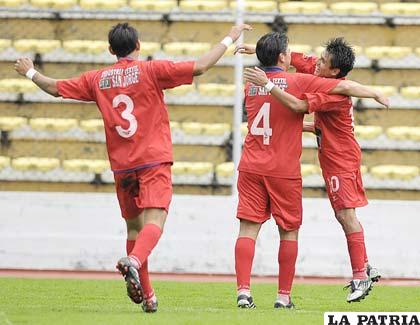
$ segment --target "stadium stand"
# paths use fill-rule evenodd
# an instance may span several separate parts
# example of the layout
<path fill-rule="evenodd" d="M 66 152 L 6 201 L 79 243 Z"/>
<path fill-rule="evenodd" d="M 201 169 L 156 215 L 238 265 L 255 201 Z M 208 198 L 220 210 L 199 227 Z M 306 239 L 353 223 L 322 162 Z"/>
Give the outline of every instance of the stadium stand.
<path fill-rule="evenodd" d="M 95 105 L 57 99 L 41 93 L 30 81 L 17 77 L 10 64 L 22 55 L 33 57 L 38 69 L 53 77 L 68 78 L 90 69 L 103 67 L 115 60 L 109 53 L 106 38 L 109 28 L 118 21 L 129 20 L 140 32 L 142 58 L 183 60 L 198 56 L 220 40 L 222 34 L 233 22 L 234 1 L 154 0 L 85 1 L 81 0 L 0 0 L 0 22 L 0 124 L 1 136 L 0 169 L 1 190 L 29 189 L 87 191 L 113 191 L 113 178 L 110 172 L 104 142 L 103 125 Z M 420 80 L 419 76 L 420 58 L 420 2 L 365 1 L 344 2 L 327 0 L 323 1 L 246 1 L 246 20 L 253 24 L 254 31 L 246 35 L 246 42 L 253 43 L 264 33 L 284 26 L 275 22 L 278 15 L 287 23 L 291 50 L 317 55 L 321 53 L 324 42 L 330 37 L 343 36 L 354 44 L 357 57 L 356 66 L 349 78 L 377 87 L 391 98 L 391 109 L 386 111 L 370 100 L 354 100 L 356 135 L 363 150 L 364 180 L 370 198 L 420 199 Z M 233 46 L 214 69 L 191 85 L 165 91 L 169 108 L 175 158 L 173 169 L 175 193 L 229 194 L 233 171 L 231 142 L 232 120 L 235 87 L 233 83 Z M 303 137 L 302 170 L 306 196 L 326 197 L 317 159 L 315 137 L 305 133 Z M 251 66 L 257 63 L 256 56 L 243 57 L 245 64 Z M 244 123 L 240 128 L 244 137 L 247 128 Z"/>

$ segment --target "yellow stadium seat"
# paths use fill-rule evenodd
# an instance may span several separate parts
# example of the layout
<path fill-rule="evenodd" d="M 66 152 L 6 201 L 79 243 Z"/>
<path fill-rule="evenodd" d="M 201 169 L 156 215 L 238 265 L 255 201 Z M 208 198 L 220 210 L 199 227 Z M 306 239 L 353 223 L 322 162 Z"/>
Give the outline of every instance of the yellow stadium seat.
<path fill-rule="evenodd" d="M 303 137 L 308 138 L 316 139 L 316 135 L 314 133 L 310 132 L 302 132 Z"/>
<path fill-rule="evenodd" d="M 190 163 L 186 162 L 174 162 L 171 168 L 172 174 L 175 175 L 182 175 L 187 173 L 187 165 Z"/>
<path fill-rule="evenodd" d="M 0 156 L 0 170 L 10 166 L 10 158 L 8 157 Z"/>
<path fill-rule="evenodd" d="M 161 44 L 157 42 L 140 42 L 140 53 L 142 56 L 146 56 L 153 55 L 161 50 Z"/>
<path fill-rule="evenodd" d="M 185 134 L 194 135 L 200 135 L 203 133 L 204 127 L 203 123 L 193 122 L 186 122 L 182 123 L 182 129 Z"/>
<path fill-rule="evenodd" d="M 51 40 L 31 39 L 22 39 L 14 41 L 13 45 L 16 50 L 20 52 L 28 52 L 47 53 L 52 51 L 61 47 L 61 42 L 58 40 Z"/>
<path fill-rule="evenodd" d="M 165 92 L 166 93 L 173 96 L 181 96 L 195 91 L 195 89 L 194 85 L 181 85 L 181 86 L 169 89 L 166 89 Z"/>
<path fill-rule="evenodd" d="M 7 39 L 0 39 L 0 51 L 2 51 L 12 46 L 12 44 L 11 40 Z"/>
<path fill-rule="evenodd" d="M 210 83 L 206 83 L 204 84 L 200 84 L 198 87 L 199 93 L 204 96 L 219 96 L 230 97 L 234 96 L 235 92 L 235 88 L 236 88 L 234 84 L 222 84 Z"/>
<path fill-rule="evenodd" d="M 0 117 L 0 130 L 3 131 L 11 131 L 15 129 L 19 128 L 27 124 L 27 119 L 22 117 Z"/>
<path fill-rule="evenodd" d="M 180 2 L 180 9 L 184 10 L 199 11 L 219 11 L 228 8 L 228 4 L 227 1 L 221 0 L 209 0 L 205 1 L 199 0 L 184 0 Z"/>
<path fill-rule="evenodd" d="M 177 129 L 181 129 L 181 124 L 178 122 L 174 121 L 170 121 L 170 129 L 173 130 Z"/>
<path fill-rule="evenodd" d="M 385 96 L 390 97 L 396 95 L 398 92 L 397 88 L 394 86 L 383 86 L 371 85 L 368 87 L 370 87 L 377 90 L 381 91 Z"/>
<path fill-rule="evenodd" d="M 355 45 L 351 44 L 351 46 L 353 49 L 356 56 L 358 56 L 362 54 L 363 52 L 363 48 L 360 46 Z M 317 48 L 316 46 L 315 52 L 318 57 L 320 57 L 322 53 L 325 49 L 326 48 L 322 46 L 318 46 Z"/>
<path fill-rule="evenodd" d="M 30 0 L 32 6 L 40 8 L 45 8 L 58 9 L 62 10 L 63 9 L 68 9 L 73 7 L 77 5 L 77 0 Z"/>
<path fill-rule="evenodd" d="M 415 50 L 415 54 L 420 57 L 420 47 L 417 47 Z"/>
<path fill-rule="evenodd" d="M 412 50 L 410 47 L 406 47 L 378 46 L 374 46 L 372 47 L 368 47 L 365 49 L 365 53 L 368 58 L 373 59 L 391 58 L 392 59 L 400 59 L 409 55 L 412 54 Z"/>
<path fill-rule="evenodd" d="M 227 178 L 229 177 L 233 177 L 234 173 L 234 163 L 232 162 L 226 162 L 216 166 L 216 175 L 219 177 L 223 177 Z"/>
<path fill-rule="evenodd" d="M 378 10 L 378 5 L 374 2 L 337 2 L 332 4 L 331 3 L 330 8 L 333 13 L 340 14 L 371 14 L 376 11 Z"/>
<path fill-rule="evenodd" d="M 0 0 L 0 7 L 16 7 L 27 4 L 28 1 L 26 0 Z"/>
<path fill-rule="evenodd" d="M 63 169 L 68 171 L 77 172 L 89 172 L 97 174 L 100 174 L 104 172 L 110 168 L 109 161 L 107 160 L 101 160 L 79 159 L 73 159 L 71 160 L 67 160 L 63 161 Z"/>
<path fill-rule="evenodd" d="M 419 175 L 419 167 L 415 166 L 393 165 L 381 165 L 379 166 L 375 166 L 370 169 L 370 174 L 377 178 L 382 179 L 391 179 L 410 180 L 415 177 Z"/>
<path fill-rule="evenodd" d="M 80 0 L 80 7 L 87 10 L 116 10 L 126 6 L 128 1 L 124 0 Z"/>
<path fill-rule="evenodd" d="M 311 53 L 312 49 L 313 48 L 309 45 L 305 44 L 289 44 L 289 48 L 291 52 L 304 53 L 306 54 Z"/>
<path fill-rule="evenodd" d="M 391 127 L 386 130 L 386 132 L 387 136 L 391 139 L 400 140 L 406 140 L 419 141 L 420 139 L 420 127 L 397 126 L 396 126 L 395 127 Z"/>
<path fill-rule="evenodd" d="M 21 158 L 16 158 L 12 160 L 12 165 L 13 169 L 21 171 L 36 171 L 47 172 L 55 169 L 60 166 L 60 161 L 55 158 L 48 158 L 28 157 L 19 157 Z"/>
<path fill-rule="evenodd" d="M 131 0 L 130 3 L 130 7 L 135 10 L 154 11 L 169 11 L 177 7 L 177 1 L 175 0 Z"/>
<path fill-rule="evenodd" d="M 368 171 L 368 167 L 364 165 L 361 165 L 360 170 L 360 171 L 362 175 L 367 173 Z"/>
<path fill-rule="evenodd" d="M 367 140 L 376 138 L 383 133 L 383 128 L 380 126 L 372 126 L 356 125 L 354 129 L 356 137 L 361 139 L 365 139 Z"/>
<path fill-rule="evenodd" d="M 404 97 L 410 99 L 419 99 L 420 97 L 420 87 L 412 86 L 410 87 L 402 87 L 400 90 L 400 94 Z"/>
<path fill-rule="evenodd" d="M 186 165 L 186 173 L 192 175 L 197 176 L 201 176 L 210 173 L 212 173 L 214 168 L 212 163 L 208 162 L 192 162 Z"/>
<path fill-rule="evenodd" d="M 70 40 L 66 41 L 63 41 L 63 47 L 67 52 L 74 53 L 81 53 L 98 54 L 108 50 L 109 45 L 108 42 L 104 41 L 84 40 Z"/>
<path fill-rule="evenodd" d="M 211 46 L 211 44 L 209 43 L 191 42 L 171 42 L 173 43 L 169 43 L 165 44 L 163 48 L 165 53 L 171 55 L 182 55 L 195 56 L 200 55 L 210 50 Z"/>
<path fill-rule="evenodd" d="M 400 3 L 402 2 L 387 3 L 381 4 L 380 9 L 383 14 L 395 16 L 396 15 L 420 15 L 420 3 L 415 3 L 414 1 L 411 3 Z"/>
<path fill-rule="evenodd" d="M 30 125 L 32 129 L 40 131 L 53 131 L 64 132 L 69 130 L 78 126 L 78 123 L 76 119 L 69 119 L 49 118 L 32 118 L 34 119 L 30 119 L 29 124 Z"/>
<path fill-rule="evenodd" d="M 104 128 L 103 120 L 99 119 L 91 119 L 89 120 L 84 120 L 80 121 L 80 125 L 79 125 L 81 129 L 87 132 L 103 132 Z"/>
<path fill-rule="evenodd" d="M 301 171 L 302 177 L 309 176 L 309 175 L 318 174 L 320 170 L 318 166 L 317 165 L 309 164 L 301 164 Z"/>
<path fill-rule="evenodd" d="M 215 136 L 221 136 L 225 134 L 231 130 L 230 125 L 226 123 L 213 123 L 211 124 L 204 124 L 203 127 L 203 133 L 204 135 Z"/>
<path fill-rule="evenodd" d="M 243 122 L 242 124 L 241 122 L 241 128 L 240 126 L 241 132 L 241 134 L 243 137 L 247 135 L 248 133 L 248 126 L 247 122 Z"/>
<path fill-rule="evenodd" d="M 250 1 L 246 0 L 244 4 L 244 8 L 246 11 L 253 12 L 268 12 L 277 11 L 277 5 L 276 1 Z M 231 1 L 229 6 L 233 9 L 236 9 L 237 4 L 236 1 Z"/>
<path fill-rule="evenodd" d="M 25 79 L 2 79 L 4 80 L 0 80 L 0 92 L 22 93 L 33 92 L 37 91 L 38 87 L 31 80 Z"/>
<path fill-rule="evenodd" d="M 279 5 L 279 9 L 281 13 L 296 14 L 318 14 L 326 10 L 327 6 L 326 3 L 322 2 L 308 2 L 288 1 L 290 2 L 280 3 Z"/>

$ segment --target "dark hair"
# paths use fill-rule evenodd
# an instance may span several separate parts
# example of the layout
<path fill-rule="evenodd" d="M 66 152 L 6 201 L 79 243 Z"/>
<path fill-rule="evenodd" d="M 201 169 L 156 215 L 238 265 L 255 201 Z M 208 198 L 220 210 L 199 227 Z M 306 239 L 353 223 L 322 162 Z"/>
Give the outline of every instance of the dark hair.
<path fill-rule="evenodd" d="M 119 23 L 110 30 L 108 34 L 108 40 L 111 47 L 113 51 L 117 57 L 125 57 L 136 49 L 136 44 L 138 40 L 138 33 L 136 29 L 131 26 L 127 23 Z"/>
<path fill-rule="evenodd" d="M 258 59 L 263 66 L 276 66 L 278 62 L 278 58 L 281 53 L 286 53 L 288 45 L 288 38 L 285 33 L 272 32 L 263 36 L 258 40 L 256 48 L 256 54 Z"/>
<path fill-rule="evenodd" d="M 345 38 L 334 38 L 329 40 L 325 46 L 326 51 L 330 54 L 331 58 L 331 68 L 336 68 L 340 69 L 340 73 L 335 78 L 341 78 L 346 76 L 353 68 L 355 60 L 355 54 L 353 48 L 343 39 Z"/>

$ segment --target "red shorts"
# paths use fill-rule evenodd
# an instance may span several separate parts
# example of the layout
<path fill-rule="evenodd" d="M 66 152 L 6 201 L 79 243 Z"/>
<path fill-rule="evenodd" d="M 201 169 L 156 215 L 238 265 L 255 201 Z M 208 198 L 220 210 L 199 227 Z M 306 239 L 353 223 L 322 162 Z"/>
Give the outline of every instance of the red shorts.
<path fill-rule="evenodd" d="M 355 208 L 364 206 L 368 204 L 367 198 L 364 189 L 360 170 L 356 170 L 351 172 L 345 172 L 335 173 L 323 172 L 323 174 L 329 198 L 334 211 L 339 211 L 346 208 Z"/>
<path fill-rule="evenodd" d="M 246 172 L 239 172 L 238 182 L 238 186 L 239 199 L 237 213 L 237 218 L 259 223 L 263 223 L 269 219 L 271 214 L 280 228 L 284 230 L 289 231 L 298 229 L 302 223 L 302 179 L 288 179 L 276 177 L 264 176 Z"/>
<path fill-rule="evenodd" d="M 136 218 L 145 208 L 161 208 L 168 211 L 172 196 L 171 164 L 162 164 L 157 166 L 138 170 L 133 172 L 114 174 L 117 195 L 121 211 L 122 217 L 126 219 Z"/>

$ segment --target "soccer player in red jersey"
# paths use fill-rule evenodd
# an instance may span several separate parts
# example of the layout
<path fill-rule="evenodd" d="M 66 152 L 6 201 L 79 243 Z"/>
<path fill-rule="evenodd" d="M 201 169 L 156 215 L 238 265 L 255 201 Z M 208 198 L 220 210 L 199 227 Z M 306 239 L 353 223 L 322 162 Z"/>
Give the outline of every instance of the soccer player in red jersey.
<path fill-rule="evenodd" d="M 167 215 L 172 196 L 171 167 L 173 160 L 170 127 L 167 108 L 164 102 L 163 90 L 186 84 L 191 84 L 194 76 L 201 75 L 213 66 L 222 56 L 230 44 L 238 39 L 242 31 L 252 29 L 249 25 L 244 24 L 232 27 L 228 35 L 208 52 L 195 61 L 175 62 L 160 60 L 146 62 L 138 60 L 141 47 L 137 31 L 126 23 L 113 26 L 108 35 L 110 52 L 118 58 L 117 62 L 111 66 L 97 70 L 85 72 L 76 78 L 64 80 L 56 80 L 45 76 L 35 70 L 32 61 L 28 58 L 18 59 L 15 65 L 16 72 L 29 78 L 44 91 L 54 96 L 96 102 L 104 122 L 107 149 L 112 170 L 114 174 L 117 195 L 122 215 L 127 225 L 127 256 L 118 261 L 117 267 L 125 279 L 129 297 L 137 304 L 143 303 L 143 311 L 154 313 L 157 309 L 157 300 L 148 275 L 148 257 L 160 239 Z"/>
<path fill-rule="evenodd" d="M 235 248 L 235 264 L 237 279 L 237 306 L 244 308 L 255 308 L 250 289 L 250 276 L 255 250 L 255 242 L 262 224 L 273 215 L 280 234 L 280 243 L 278 257 L 279 268 L 278 287 L 278 295 L 274 305 L 275 308 L 294 308 L 290 296 L 295 270 L 298 247 L 298 231 L 302 221 L 302 183 L 300 169 L 300 159 L 302 147 L 301 138 L 304 112 L 297 114 L 285 107 L 270 92 L 281 89 L 299 98 L 303 97 L 305 93 L 316 93 L 354 95 L 364 94 L 365 87 L 356 83 L 344 80 L 321 78 L 308 74 L 287 73 L 291 58 L 286 34 L 270 33 L 261 37 L 256 46 L 256 54 L 270 81 L 264 84 L 248 82 L 245 87 L 245 103 L 248 119 L 248 129 L 239 166 L 238 188 L 239 198 L 237 213 L 240 223 L 240 229 Z M 244 76 L 247 81 L 252 81 L 254 70 L 248 69 Z"/>
<path fill-rule="evenodd" d="M 367 205 L 367 200 L 362 181 L 360 169 L 361 161 L 361 151 L 354 135 L 353 108 L 351 99 L 347 96 L 331 95 L 320 93 L 305 93 L 302 100 L 282 91 L 279 87 L 271 91 L 283 104 L 298 113 L 315 113 L 315 122 L 305 123 L 303 129 L 317 134 L 318 150 L 318 155 L 329 198 L 337 219 L 342 227 L 346 236 L 348 248 L 353 274 L 353 278 L 349 286 L 351 290 L 347 298 L 348 302 L 361 301 L 369 292 L 373 283 L 379 280 L 380 276 L 379 271 L 369 266 L 365 246 L 363 229 L 356 216 L 355 208 Z M 319 59 L 298 53 L 291 53 L 291 64 L 300 72 L 335 79 L 344 80 L 344 78 L 353 67 L 355 59 L 355 55 L 350 45 L 341 38 L 334 38 L 327 43 L 325 50 Z M 374 98 L 380 103 L 388 107 L 389 102 L 380 92 L 366 87 L 362 96 Z M 264 85 L 269 81 L 264 72 L 260 71 L 252 71 L 253 75 L 250 80 L 260 85 Z"/>

